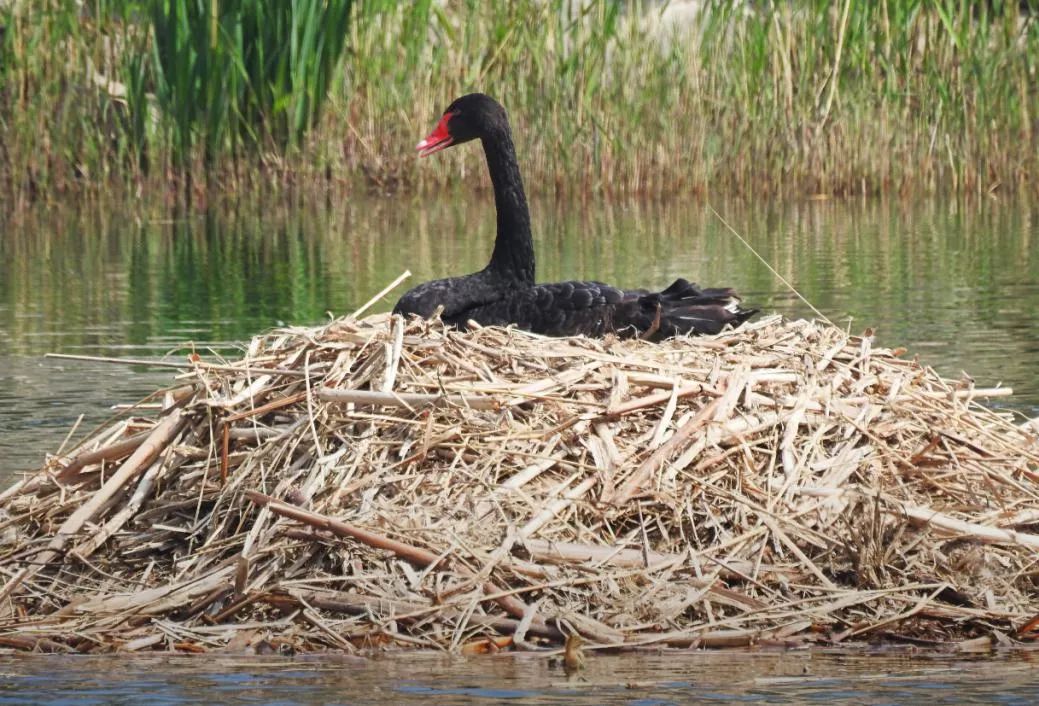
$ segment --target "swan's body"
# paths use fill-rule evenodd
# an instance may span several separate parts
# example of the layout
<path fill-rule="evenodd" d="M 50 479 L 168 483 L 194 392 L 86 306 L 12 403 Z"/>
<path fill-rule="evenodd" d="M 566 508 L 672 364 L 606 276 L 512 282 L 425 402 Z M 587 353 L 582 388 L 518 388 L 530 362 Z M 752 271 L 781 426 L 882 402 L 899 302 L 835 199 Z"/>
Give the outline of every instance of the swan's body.
<path fill-rule="evenodd" d="M 485 325 L 489 323 L 478 318 L 477 309 L 502 303 L 514 292 L 531 288 L 533 284 L 517 278 L 505 276 L 488 268 L 472 274 L 435 280 L 418 285 L 403 295 L 394 308 L 394 314 L 415 315 L 430 319 L 440 307 L 440 318 L 453 325 L 464 326 L 469 319 Z"/>
<path fill-rule="evenodd" d="M 535 263 L 528 208 L 506 113 L 496 101 L 482 94 L 471 94 L 452 102 L 432 134 L 417 145 L 423 156 L 477 138 L 482 141 L 494 189 L 497 215 L 497 235 L 491 259 L 486 268 L 473 274 L 426 282 L 407 292 L 395 305 L 394 313 L 429 318 L 440 308 L 443 321 L 461 327 L 471 320 L 483 325 L 515 325 L 522 329 L 551 336 L 584 335 L 600 337 L 609 334 L 658 340 L 678 335 L 700 333 L 715 334 L 727 325 L 739 326 L 757 311 L 740 308 L 740 300 L 731 289 L 701 289 L 681 278 L 661 292 L 625 290 L 597 282 L 574 281 L 535 285 Z"/>

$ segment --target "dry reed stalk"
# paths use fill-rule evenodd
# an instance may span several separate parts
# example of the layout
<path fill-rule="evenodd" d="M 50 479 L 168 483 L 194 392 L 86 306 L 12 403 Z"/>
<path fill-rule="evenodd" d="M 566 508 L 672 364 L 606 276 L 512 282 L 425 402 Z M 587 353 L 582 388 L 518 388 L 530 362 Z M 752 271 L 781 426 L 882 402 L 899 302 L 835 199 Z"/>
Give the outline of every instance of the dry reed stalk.
<path fill-rule="evenodd" d="M 60 651 L 239 648 L 270 643 L 281 649 L 353 649 L 395 644 L 456 650 L 504 634 L 523 649 L 561 642 L 576 631 L 595 646 L 841 643 L 865 635 L 976 644 L 994 628 L 1018 642 L 1036 638 L 1029 626 L 1039 611 L 1033 564 L 1039 537 L 1039 442 L 1032 426 L 974 401 L 1008 392 L 944 380 L 931 370 L 827 324 L 766 318 L 720 336 L 652 344 L 639 341 L 548 339 L 509 329 L 446 330 L 439 322 L 408 322 L 380 315 L 272 332 L 253 340 L 241 361 L 193 364 L 177 395 L 96 432 L 69 457 L 52 457 L 41 471 L 1 494 L 0 646 Z"/>
<path fill-rule="evenodd" d="M 335 390 L 322 388 L 315 394 L 320 400 L 364 406 L 389 407 L 402 407 L 412 411 L 439 404 L 451 404 L 483 410 L 496 410 L 502 405 L 498 400 L 485 396 L 465 395 L 449 396 L 432 394 L 398 393 L 387 391 L 349 390 Z"/>

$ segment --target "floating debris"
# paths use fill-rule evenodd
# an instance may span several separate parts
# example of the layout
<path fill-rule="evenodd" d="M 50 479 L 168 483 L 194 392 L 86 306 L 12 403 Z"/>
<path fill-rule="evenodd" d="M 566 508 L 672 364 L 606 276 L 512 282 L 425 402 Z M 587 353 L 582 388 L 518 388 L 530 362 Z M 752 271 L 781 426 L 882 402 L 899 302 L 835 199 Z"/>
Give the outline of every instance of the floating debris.
<path fill-rule="evenodd" d="M 974 400 L 1010 392 L 946 380 L 927 367 L 829 325 L 772 317 L 717 336 L 664 342 L 544 338 L 513 329 L 483 328 L 462 332 L 382 315 L 277 331 L 253 339 L 240 361 L 187 361 L 175 385 L 120 418 L 0 495 L 0 647 L 48 651 L 291 651 L 414 647 L 476 652 L 561 646 L 574 634 L 586 647 L 791 645 L 875 640 L 970 644 L 1034 640 L 1039 605 L 1036 560 L 1039 543 L 1039 442 L 1034 428 Z"/>

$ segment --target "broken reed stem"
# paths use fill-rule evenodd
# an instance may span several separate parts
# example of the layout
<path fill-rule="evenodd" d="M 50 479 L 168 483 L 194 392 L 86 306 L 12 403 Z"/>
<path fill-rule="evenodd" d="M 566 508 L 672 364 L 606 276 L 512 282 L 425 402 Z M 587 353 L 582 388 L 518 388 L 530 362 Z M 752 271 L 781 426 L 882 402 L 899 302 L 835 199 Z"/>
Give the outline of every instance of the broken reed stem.
<path fill-rule="evenodd" d="M 692 384 L 675 391 L 669 390 L 619 404 L 607 408 L 605 417 L 619 417 L 637 410 L 653 407 L 667 402 L 671 399 L 681 399 L 704 392 L 704 387 L 700 384 Z"/>
<path fill-rule="evenodd" d="M 405 270 L 404 272 L 349 316 L 348 319 L 357 319 L 363 315 L 369 308 L 378 302 L 387 294 L 398 286 L 406 279 L 411 276 L 410 270 Z"/>
<path fill-rule="evenodd" d="M 470 395 L 449 395 L 385 392 L 364 390 L 340 390 L 321 388 L 315 393 L 319 399 L 342 404 L 353 404 L 363 406 L 388 407 L 400 407 L 412 410 L 417 410 L 431 406 L 444 404 L 480 410 L 497 410 L 501 405 L 499 401 L 490 397 Z"/>
<path fill-rule="evenodd" d="M 59 480 L 67 481 L 75 476 L 82 468 L 97 464 L 103 461 L 110 461 L 122 458 L 132 453 L 152 435 L 150 431 L 137 434 L 105 447 L 89 452 L 82 452 L 71 459 L 58 474 Z"/>
<path fill-rule="evenodd" d="M 305 376 L 304 372 L 290 369 L 276 368 L 255 368 L 209 363 L 192 360 L 181 362 L 148 359 L 120 358 L 74 354 L 46 353 L 45 357 L 50 358 L 71 360 L 85 362 L 96 362 L 114 364 L 180 369 L 200 369 L 212 371 L 241 373 L 246 374 L 269 374 L 273 373 L 290 376 Z"/>

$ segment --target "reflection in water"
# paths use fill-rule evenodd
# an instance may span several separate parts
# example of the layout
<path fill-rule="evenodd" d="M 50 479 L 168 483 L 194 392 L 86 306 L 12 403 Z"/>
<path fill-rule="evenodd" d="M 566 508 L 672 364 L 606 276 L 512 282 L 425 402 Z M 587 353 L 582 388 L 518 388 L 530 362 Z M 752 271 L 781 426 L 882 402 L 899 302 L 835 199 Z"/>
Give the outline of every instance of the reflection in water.
<path fill-rule="evenodd" d="M 997 658 L 967 658 L 936 654 L 866 655 L 848 653 L 800 652 L 716 653 L 670 651 L 594 656 L 579 677 L 567 678 L 561 669 L 549 667 L 546 657 L 529 655 L 460 659 L 422 653 L 373 659 L 327 656 L 290 659 L 221 656 L 193 657 L 16 657 L 0 658 L 0 704 L 59 704 L 67 705 L 164 703 L 392 704 L 411 703 L 462 704 L 530 703 L 605 704 L 769 703 L 882 704 L 1031 704 L 1039 681 L 1028 654 Z M 120 669 L 111 669 L 116 658 Z"/>
<path fill-rule="evenodd" d="M 159 211 L 131 220 L 114 211 L 38 213 L 5 229 L 0 255 L 0 477 L 38 463 L 45 451 L 55 451 L 78 415 L 86 415 L 79 435 L 104 418 L 109 404 L 133 401 L 171 381 L 171 374 L 146 369 L 41 359 L 46 352 L 143 357 L 181 356 L 190 348 L 226 355 L 257 332 L 282 323 L 310 324 L 352 311 L 407 268 L 414 274 L 411 282 L 474 270 L 485 264 L 493 241 L 494 217 L 489 199 L 458 192 L 432 200 L 365 199 L 329 207 L 274 208 L 262 204 L 200 214 Z M 952 203 L 907 204 L 834 201 L 773 205 L 725 204 L 718 209 L 778 271 L 833 321 L 857 331 L 875 326 L 881 345 L 905 345 L 949 377 L 967 369 L 980 385 L 1008 384 L 1018 392 L 1007 405 L 1030 415 L 1039 414 L 1039 254 L 1032 246 L 1039 236 L 1032 205 L 991 203 L 975 209 Z M 559 204 L 533 203 L 540 280 L 593 278 L 624 286 L 664 286 L 679 275 L 707 284 L 736 286 L 751 305 L 803 317 L 812 313 L 700 203 L 634 204 Z M 399 291 L 372 310 L 388 310 Z"/>

